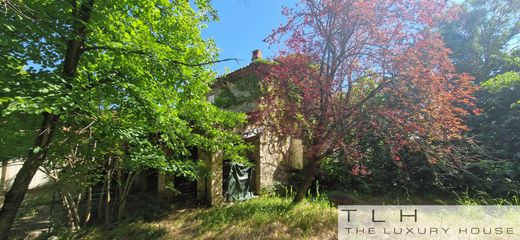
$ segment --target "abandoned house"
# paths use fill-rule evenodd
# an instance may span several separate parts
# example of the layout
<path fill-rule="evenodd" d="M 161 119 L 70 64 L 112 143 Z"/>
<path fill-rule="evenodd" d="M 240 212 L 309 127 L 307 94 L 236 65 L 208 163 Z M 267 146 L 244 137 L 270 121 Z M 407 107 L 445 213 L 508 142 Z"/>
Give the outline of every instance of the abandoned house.
<path fill-rule="evenodd" d="M 223 201 L 230 188 L 229 183 L 234 183 L 238 180 L 250 184 L 246 190 L 255 195 L 261 194 L 263 190 L 272 186 L 277 183 L 287 183 L 292 172 L 304 167 L 302 143 L 301 139 L 287 137 L 279 137 L 269 131 L 261 123 L 250 121 L 248 125 L 242 132 L 245 141 L 255 146 L 254 150 L 248 154 L 248 158 L 254 165 L 253 169 L 242 168 L 232 165 L 218 153 L 209 153 L 200 151 L 194 152 L 199 161 L 204 161 L 211 171 L 210 175 L 193 183 L 186 180 L 159 174 L 156 185 L 161 200 L 169 200 L 175 197 L 172 191 L 168 190 L 167 184 L 172 183 L 180 193 L 187 191 L 199 201 L 211 204 L 217 204 Z M 208 97 L 208 101 L 226 110 L 245 113 L 250 116 L 258 112 L 257 101 L 261 94 L 260 87 L 261 75 L 257 69 L 270 63 L 262 58 L 262 53 L 259 49 L 252 52 L 252 59 L 250 64 L 242 68 L 218 78 Z M 230 179 L 232 171 L 240 171 L 231 177 L 235 179 Z"/>

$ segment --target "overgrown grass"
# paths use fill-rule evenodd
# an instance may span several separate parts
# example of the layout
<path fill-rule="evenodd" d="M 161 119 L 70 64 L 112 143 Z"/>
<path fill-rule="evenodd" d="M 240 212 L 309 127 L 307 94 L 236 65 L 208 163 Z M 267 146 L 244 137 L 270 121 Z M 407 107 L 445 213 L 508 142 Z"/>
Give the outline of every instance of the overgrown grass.
<path fill-rule="evenodd" d="M 437 204 L 441 205 L 450 204 L 473 205 L 487 204 L 516 205 L 520 204 L 520 195 L 513 192 L 503 198 L 490 198 L 485 192 L 471 195 L 467 193 L 448 195 L 432 195 L 424 194 L 420 196 L 397 194 L 370 195 L 351 192 L 331 192 L 324 194 L 317 193 L 298 204 L 292 204 L 293 192 L 289 190 L 285 192 L 286 197 L 273 194 L 251 199 L 243 202 L 229 203 L 224 205 L 211 207 L 198 207 L 183 209 L 161 211 L 150 220 L 146 220 L 141 217 L 130 219 L 117 225 L 100 225 L 88 227 L 72 234 L 63 233 L 60 239 L 145 239 L 149 240 L 162 239 L 332 239 L 336 238 L 337 210 L 327 198 L 336 195 L 348 196 L 349 204 L 397 204 L 401 205 L 411 204 L 424 205 Z"/>
<path fill-rule="evenodd" d="M 117 225 L 88 227 L 72 235 L 63 236 L 64 239 L 145 239 L 149 240 L 162 239 L 335 239 L 337 228 L 337 210 L 326 197 L 334 194 L 320 194 L 318 190 L 314 195 L 297 204 L 292 203 L 293 192 L 289 190 L 284 194 L 288 197 L 279 196 L 274 194 L 266 195 L 246 201 L 205 208 L 200 207 L 168 211 L 149 221 L 141 219 L 132 219 Z M 450 204 L 460 204 L 464 205 L 479 204 L 492 204 L 511 205 L 520 203 L 519 193 L 511 193 L 509 197 L 493 199 L 483 193 L 479 195 L 471 195 L 466 193 L 451 195 L 430 195 L 412 196 L 399 194 L 367 195 L 353 192 L 347 193 L 337 193 L 349 196 L 350 204 L 413 204 L 424 205 L 437 204 L 441 205 Z"/>
<path fill-rule="evenodd" d="M 513 191 L 509 192 L 506 196 L 500 197 L 492 197 L 485 192 L 481 191 L 471 194 L 467 191 L 460 194 L 456 194 L 457 196 L 457 204 L 460 205 L 520 205 L 520 193 Z"/>
<path fill-rule="evenodd" d="M 331 199 L 330 200 L 336 203 L 336 196 L 344 196 L 343 202 L 339 202 L 340 205 L 450 205 L 457 204 L 457 199 L 455 195 L 447 193 L 411 193 L 409 194 L 405 192 L 387 192 L 375 194 L 373 193 L 366 193 L 354 191 L 327 191 L 327 195 L 329 195 Z"/>
<path fill-rule="evenodd" d="M 290 198 L 274 196 L 261 196 L 247 201 L 209 208 L 198 208 L 176 211 L 166 214 L 162 218 L 151 221 L 135 220 L 114 226 L 93 227 L 84 229 L 78 233 L 63 238 L 72 239 L 189 239 L 329 239 L 334 238 L 336 233 L 337 215 L 336 208 L 332 207 L 329 202 L 323 199 L 317 200 L 305 200 L 298 204 L 292 204 Z"/>
<path fill-rule="evenodd" d="M 329 202 L 325 200 L 311 201 L 313 200 L 305 200 L 299 204 L 293 205 L 290 198 L 274 197 L 260 197 L 248 201 L 227 206 L 213 208 L 199 216 L 204 224 L 200 229 L 201 233 L 207 231 L 221 231 L 230 225 L 235 226 L 239 226 L 250 231 L 254 231 L 259 226 L 279 225 L 280 229 L 273 230 L 291 235 L 307 236 L 316 234 L 324 228 L 333 229 L 336 222 L 337 214 L 335 208 L 331 207 Z"/>
<path fill-rule="evenodd" d="M 59 234 L 59 239 L 83 239 L 87 240 L 114 239 L 143 239 L 148 240 L 159 239 L 188 239 L 186 238 L 180 238 L 174 235 L 172 237 L 168 238 L 168 233 L 166 229 L 153 223 L 138 220 L 136 221 L 123 223 L 119 225 L 107 226 L 100 226 L 85 228 L 75 233 L 65 232 Z"/>

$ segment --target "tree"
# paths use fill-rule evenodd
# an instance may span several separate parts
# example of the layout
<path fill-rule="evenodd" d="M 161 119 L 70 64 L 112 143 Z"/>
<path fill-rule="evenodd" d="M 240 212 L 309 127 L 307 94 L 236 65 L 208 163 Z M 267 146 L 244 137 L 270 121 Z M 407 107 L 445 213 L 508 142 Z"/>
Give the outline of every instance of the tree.
<path fill-rule="evenodd" d="M 121 125 L 143 134 L 154 133 L 160 135 L 160 140 L 176 154 L 187 155 L 189 147 L 196 146 L 209 151 L 223 148 L 230 159 L 239 159 L 242 147 L 240 135 L 222 129 L 231 129 L 244 121 L 244 116 L 221 111 L 207 102 L 205 95 L 215 74 L 205 67 L 218 61 L 214 41 L 201 39 L 200 32 L 205 23 L 217 17 L 207 0 L 197 0 L 194 7 L 187 1 L 137 1 L 75 0 L 67 1 L 41 0 L 23 2 L 24 6 L 33 11 L 23 12 L 28 17 L 21 17 L 17 12 L 8 10 L 0 16 L 1 31 L 0 52 L 3 57 L 0 61 L 0 102 L 3 116 L 17 112 L 28 114 L 41 115 L 43 119 L 36 138 L 12 187 L 6 195 L 0 215 L 0 239 L 6 239 L 32 177 L 45 160 L 52 146 L 54 134 L 70 127 L 66 124 L 77 118 L 106 123 L 124 121 Z M 150 149 L 146 140 L 136 145 L 135 151 Z M 115 132 L 108 136 L 119 139 L 124 132 Z"/>
<path fill-rule="evenodd" d="M 339 151 L 343 151 L 350 161 L 363 156 L 359 146 L 366 129 L 377 129 L 379 134 L 390 147 L 393 160 L 399 161 L 399 150 L 406 147 L 427 152 L 433 162 L 442 153 L 449 153 L 449 144 L 432 144 L 459 139 L 466 128 L 461 117 L 467 114 L 472 104 L 472 78 L 464 74 L 457 74 L 448 57 L 450 51 L 445 47 L 440 35 L 435 33 L 434 29 L 440 21 L 452 18 L 454 13 L 444 1 L 340 1 L 302 0 L 294 9 L 283 9 L 288 20 L 267 38 L 268 43 L 275 44 L 284 41 L 286 48 L 280 54 L 265 81 L 267 95 L 261 99 L 264 120 L 281 133 L 302 136 L 307 146 L 304 154 L 308 161 L 305 171 L 305 178 L 298 191 L 294 201 L 300 201 L 311 185 L 321 161 Z"/>
<path fill-rule="evenodd" d="M 38 118 L 29 118 L 26 116 L 19 114 L 12 114 L 12 115 L 0 118 L 0 153 L 1 151 L 0 160 L 1 163 L 6 163 L 11 160 L 16 159 L 20 159 L 25 156 L 27 147 L 31 145 L 36 131 L 38 127 L 37 126 L 42 120 Z"/>
<path fill-rule="evenodd" d="M 481 90 L 475 93 L 477 100 L 477 107 L 482 110 L 482 114 L 469 117 L 467 122 L 471 130 L 471 136 L 475 138 L 486 154 L 486 159 L 482 159 L 481 172 L 486 173 L 486 165 L 500 164 L 504 166 L 503 174 L 508 176 L 507 180 L 520 180 L 520 177 L 516 173 L 519 166 L 518 144 L 520 137 L 520 128 L 518 124 L 519 113 L 517 103 L 520 89 L 518 87 L 518 74 L 520 70 L 520 52 L 519 48 L 520 26 L 520 0 L 497 0 L 491 1 L 473 0 L 464 2 L 460 5 L 461 13 L 459 18 L 449 23 L 443 24 L 441 30 L 447 46 L 453 51 L 450 57 L 455 64 L 459 72 L 467 72 L 476 77 L 476 82 L 481 85 Z M 497 185 L 503 185 L 500 181 Z"/>
<path fill-rule="evenodd" d="M 518 37 L 520 33 L 520 16 L 517 14 L 520 9 L 520 1 L 516 0 L 495 0 L 491 1 L 479 0 L 467 0 L 459 6 L 461 10 L 460 16 L 454 21 L 442 24 L 441 30 L 447 47 L 451 49 L 452 53 L 450 57 L 456 65 L 458 72 L 466 72 L 472 74 L 475 78 L 476 83 L 480 83 L 496 75 L 509 71 L 511 66 L 507 61 L 508 55 L 518 48 Z"/>
<path fill-rule="evenodd" d="M 520 116 L 520 50 L 515 55 L 515 51 L 509 60 L 511 60 L 510 71 L 497 75 L 481 83 L 482 90 L 479 94 L 479 105 L 484 111 L 482 114 L 471 119 L 470 125 L 473 129 L 472 133 L 476 135 L 478 139 L 491 155 L 497 158 L 508 160 L 512 162 L 518 167 L 520 156 L 520 123 L 518 120 Z M 520 180 L 520 176 L 515 174 L 514 179 Z M 516 65 L 516 68 L 512 67 Z"/>

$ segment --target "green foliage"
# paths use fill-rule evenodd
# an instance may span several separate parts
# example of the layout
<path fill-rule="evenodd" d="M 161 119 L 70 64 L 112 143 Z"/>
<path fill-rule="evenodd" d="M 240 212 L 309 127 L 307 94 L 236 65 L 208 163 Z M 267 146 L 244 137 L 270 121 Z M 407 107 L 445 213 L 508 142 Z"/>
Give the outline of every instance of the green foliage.
<path fill-rule="evenodd" d="M 482 114 L 468 118 L 468 124 L 473 134 L 481 144 L 493 157 L 510 160 L 518 159 L 518 154 L 520 135 L 519 114 L 518 103 L 520 92 L 518 85 L 520 66 L 520 53 L 517 40 L 520 35 L 520 23 L 517 15 L 520 10 L 520 0 L 508 1 L 503 0 L 491 1 L 473 0 L 462 4 L 463 10 L 459 19 L 443 26 L 442 32 L 447 46 L 452 49 L 452 58 L 459 72 L 467 72 L 476 78 L 476 83 L 481 83 L 482 89 L 477 95 L 477 106 L 482 110 Z"/>
<path fill-rule="evenodd" d="M 445 143 L 450 145 L 452 150 L 451 155 L 441 155 L 435 156 L 436 162 L 429 161 L 426 153 L 405 147 L 399 153 L 400 158 L 396 160 L 392 158 L 391 151 L 387 144 L 373 132 L 367 130 L 358 150 L 366 154 L 360 159 L 348 161 L 342 161 L 345 157 L 349 159 L 351 155 L 339 153 L 332 157 L 325 159 L 321 166 L 320 181 L 328 190 L 345 191 L 354 191 L 367 194 L 378 193 L 404 192 L 409 195 L 442 194 L 453 191 L 486 192 L 493 196 L 503 196 L 512 190 L 518 189 L 518 171 L 514 170 L 519 168 L 514 161 L 499 161 L 491 159 L 481 151 L 480 147 L 471 145 L 464 140 Z M 366 174 L 361 173 L 363 168 Z M 441 143 L 433 143 L 434 146 Z"/>
<path fill-rule="evenodd" d="M 261 94 L 261 90 L 260 83 L 261 78 L 253 73 L 250 75 L 244 76 L 244 77 L 234 82 L 235 83 L 225 84 L 219 88 L 216 94 L 215 101 L 215 105 L 221 108 L 228 109 L 245 104 L 256 103 Z M 243 111 L 251 110 L 249 109 L 244 109 Z"/>
<path fill-rule="evenodd" d="M 520 190 L 518 184 L 518 166 L 515 162 L 509 161 L 486 160 L 484 155 L 477 155 L 481 160 L 469 160 L 455 163 L 449 159 L 441 159 L 435 163 L 429 162 L 423 153 L 410 151 L 406 149 L 400 152 L 401 159 L 397 162 L 391 158 L 388 150 L 383 147 L 379 149 L 370 147 L 364 151 L 374 152 L 362 160 L 355 162 L 347 162 L 334 158 L 326 159 L 321 167 L 320 181 L 328 190 L 343 191 L 353 191 L 366 194 L 379 194 L 399 192 L 403 192 L 408 195 L 441 194 L 466 191 L 472 194 L 480 192 L 496 197 L 505 197 L 512 191 Z M 353 174 L 356 165 L 366 167 L 368 175 Z"/>
<path fill-rule="evenodd" d="M 204 40 L 200 35 L 207 22 L 216 18 L 216 13 L 208 0 L 198 0 L 193 4 L 188 1 L 94 1 L 88 22 L 78 23 L 75 16 L 88 1 L 64 1 L 42 0 L 25 2 L 28 18 L 20 17 L 16 12 L 8 11 L 0 16 L 0 25 L 9 26 L 1 29 L 0 52 L 3 57 L 0 61 L 0 98 L 1 114 L 5 117 L 14 113 L 33 114 L 48 112 L 59 116 L 63 127 L 72 127 L 77 130 L 85 128 L 92 122 L 89 128 L 93 137 L 83 144 L 91 144 L 95 141 L 99 141 L 97 153 L 101 156 L 109 154 L 125 155 L 123 163 L 126 169 L 156 168 L 164 172 L 180 172 L 184 175 L 196 177 L 198 164 L 188 160 L 190 149 L 195 147 L 209 151 L 223 151 L 227 158 L 237 161 L 244 160 L 243 154 L 247 149 L 240 136 L 230 130 L 244 123 L 245 116 L 220 110 L 206 101 L 206 95 L 216 75 L 206 67 L 217 58 L 217 49 L 212 39 Z M 70 48 L 70 40 L 84 38 L 84 42 L 80 49 L 80 59 L 73 77 L 64 73 L 66 50 Z M 87 30 L 85 35 L 70 30 L 72 25 L 78 28 L 83 23 Z M 166 156 L 165 149 L 172 152 Z M 18 128 L 11 123 L 10 127 Z"/>
<path fill-rule="evenodd" d="M 510 190 L 518 189 L 518 183 L 520 179 L 518 174 L 520 155 L 520 114 L 518 103 L 520 94 L 519 81 L 520 61 L 517 41 L 520 34 L 520 24 L 518 16 L 520 9 L 520 1 L 507 1 L 503 0 L 493 1 L 471 0 L 462 4 L 462 13 L 459 19 L 443 26 L 441 30 L 446 44 L 452 51 L 451 57 L 459 72 L 467 72 L 476 78 L 476 83 L 480 83 L 482 89 L 476 94 L 477 100 L 477 107 L 481 110 L 479 114 L 468 116 L 467 123 L 471 130 L 470 137 L 474 137 L 481 148 L 479 152 L 479 160 L 463 164 L 464 171 L 448 178 L 459 190 L 468 185 L 471 193 L 483 191 L 492 196 L 504 196 Z"/>
<path fill-rule="evenodd" d="M 481 86 L 485 89 L 490 92 L 495 93 L 499 92 L 507 88 L 513 88 L 518 87 L 516 86 L 520 84 L 520 74 L 517 72 L 506 72 L 506 73 L 496 76 L 482 83 Z"/>
<path fill-rule="evenodd" d="M 369 142 L 365 150 L 368 154 L 363 159 L 355 162 L 349 162 L 343 161 L 337 158 L 329 158 L 324 161 L 321 167 L 320 181 L 328 190 L 347 191 L 353 191 L 370 194 L 373 193 L 389 193 L 393 192 L 420 193 L 426 188 L 433 192 L 441 191 L 442 186 L 438 179 L 443 171 L 441 170 L 442 164 L 436 165 L 429 162 L 424 154 L 417 152 L 409 152 L 405 149 L 400 152 L 401 159 L 398 161 L 393 160 L 391 156 L 390 151 L 381 141 Z M 362 174 L 354 169 L 365 168 L 366 174 Z M 449 183 L 444 182 L 444 184 L 449 185 Z"/>
<path fill-rule="evenodd" d="M 520 76 L 518 71 L 520 71 L 520 63 L 514 67 L 515 70 L 498 75 L 486 81 L 481 84 L 483 90 L 479 95 L 479 107 L 483 110 L 481 114 L 470 119 L 470 122 L 477 139 L 481 141 L 488 152 L 495 157 L 512 161 L 517 165 L 520 160 L 520 96 Z M 519 54 L 519 51 L 514 54 Z"/>
<path fill-rule="evenodd" d="M 141 172 L 151 169 L 164 173 L 196 179 L 206 173 L 203 164 L 190 154 L 195 149 L 211 152 L 222 152 L 226 158 L 235 161 L 245 161 L 244 155 L 248 147 L 234 130 L 245 122 L 245 115 L 227 112 L 210 104 L 205 98 L 216 75 L 208 67 L 217 60 L 218 54 L 213 40 L 204 40 L 200 35 L 207 22 L 217 18 L 209 0 L 184 1 L 100 0 L 38 0 L 22 2 L 24 13 L 9 9 L 0 16 L 0 39 L 0 92 L 0 115 L 5 118 L 16 114 L 52 116 L 48 132 L 38 133 L 45 141 L 35 141 L 33 152 L 40 155 L 29 154 L 27 165 L 38 167 L 42 165 L 54 181 L 66 208 L 70 226 L 75 229 L 82 225 L 78 209 L 82 194 L 91 187 L 104 181 L 106 200 L 113 193 L 107 190 L 114 184 L 117 194 L 111 205 L 107 203 L 106 220 L 116 217 L 122 219 L 128 195 L 136 178 Z M 25 193 L 22 188 L 13 188 L 14 201 L 18 201 Z M 25 170 L 18 173 L 17 179 L 32 177 L 34 172 Z M 16 204 L 11 204 L 9 211 L 17 211 Z M 2 159 L 10 157 L 0 153 Z M 7 124 L 11 127 L 19 127 L 14 124 Z"/>
<path fill-rule="evenodd" d="M 496 76 L 482 83 L 481 85 L 484 89 L 492 94 L 499 94 L 504 95 L 508 92 L 518 93 L 519 92 L 518 88 L 520 88 L 520 72 L 507 72 Z M 520 102 L 520 95 L 515 94 L 518 99 L 512 104 L 509 106 L 512 108 L 517 107 Z M 520 67 L 520 63 L 518 66 Z M 511 96 L 514 97 L 516 96 Z M 511 99 L 514 100 L 516 99 Z"/>
<path fill-rule="evenodd" d="M 231 106 L 238 102 L 235 96 L 232 92 L 230 88 L 231 87 L 225 86 L 220 89 L 219 88 L 219 93 L 218 93 L 216 98 L 215 99 L 215 105 L 216 105 L 222 108 L 226 108 Z"/>
<path fill-rule="evenodd" d="M 0 162 L 16 159 L 24 158 L 32 145 L 34 140 L 34 137 L 41 121 L 40 116 L 21 114 L 14 114 L 12 115 L 0 118 Z"/>
<path fill-rule="evenodd" d="M 441 29 L 445 42 L 446 46 L 452 50 L 451 58 L 455 62 L 458 72 L 465 72 L 469 73 L 476 78 L 477 83 L 487 80 L 497 74 L 508 72 L 507 49 L 513 49 L 520 32 L 518 13 L 520 9 L 520 1 L 516 0 L 498 0 L 494 1 L 476 0 L 467 0 L 462 5 L 462 12 L 457 20 L 444 25 Z"/>

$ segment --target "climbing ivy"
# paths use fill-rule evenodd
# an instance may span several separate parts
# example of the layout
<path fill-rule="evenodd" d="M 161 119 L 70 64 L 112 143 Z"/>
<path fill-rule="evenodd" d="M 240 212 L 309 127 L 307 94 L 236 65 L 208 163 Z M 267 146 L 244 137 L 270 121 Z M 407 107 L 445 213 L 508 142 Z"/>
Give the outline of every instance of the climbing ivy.
<path fill-rule="evenodd" d="M 246 106 L 240 107 L 241 105 L 254 104 L 258 100 L 262 93 L 261 80 L 262 82 L 262 73 L 257 70 L 263 66 L 267 66 L 273 64 L 273 62 L 267 60 L 259 59 L 254 62 L 241 71 L 246 71 L 242 78 L 229 82 L 224 82 L 230 80 L 226 76 L 220 79 L 224 84 L 216 89 L 215 105 L 221 108 L 246 111 L 251 110 Z"/>

